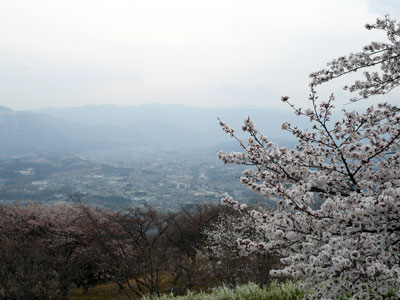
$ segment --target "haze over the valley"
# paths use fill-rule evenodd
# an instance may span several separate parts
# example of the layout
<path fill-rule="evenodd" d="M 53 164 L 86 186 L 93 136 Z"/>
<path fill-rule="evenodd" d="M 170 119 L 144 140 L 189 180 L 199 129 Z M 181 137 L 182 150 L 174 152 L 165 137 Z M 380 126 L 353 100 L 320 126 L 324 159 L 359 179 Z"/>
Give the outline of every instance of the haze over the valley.
<path fill-rule="evenodd" d="M 282 121 L 292 117 L 293 112 L 274 109 L 241 107 L 237 108 L 214 109 L 208 108 L 196 108 L 179 105 L 148 104 L 134 107 L 106 106 L 89 106 L 74 108 L 43 109 L 38 111 L 14 111 L 5 107 L 0 107 L 0 143 L 2 150 L 2 154 L 34 154 L 52 151 L 68 151 L 72 152 L 112 150 L 123 148 L 135 149 L 139 148 L 185 151 L 203 151 L 209 148 L 213 154 L 226 143 L 233 141 L 220 129 L 217 117 L 239 128 L 244 119 L 251 115 L 261 130 L 276 142 L 288 145 L 293 143 L 294 139 L 288 133 L 282 132 L 280 125 Z M 299 119 L 299 124 L 304 124 L 304 120 Z"/>
<path fill-rule="evenodd" d="M 237 143 L 224 133 L 218 125 L 218 118 L 232 126 L 240 138 L 242 121 L 250 116 L 260 132 L 281 146 L 294 147 L 295 138 L 280 128 L 285 120 L 305 129 L 309 124 L 308 118 L 299 118 L 279 99 L 287 95 L 296 106 L 308 107 L 308 74 L 321 68 L 332 59 L 360 48 L 372 40 L 385 40 L 380 32 L 368 32 L 363 26 L 388 13 L 400 20 L 400 3 L 396 0 L 286 0 L 280 1 L 244 0 L 112 0 L 1 0 L 0 5 L 0 202 L 8 203 L 68 201 L 67 193 L 81 193 L 87 203 L 113 208 L 120 206 L 152 206 L 163 210 L 199 203 L 219 203 L 222 192 L 234 195 L 237 200 L 252 203 L 258 200 L 254 193 L 239 184 L 242 168 L 235 166 L 226 167 L 217 159 L 216 150 L 241 151 Z M 337 98 L 337 108 L 359 109 L 359 105 L 372 105 L 374 99 L 346 106 L 350 97 L 341 88 L 345 82 L 339 80 L 317 89 L 322 98 L 334 91 Z M 399 103 L 398 90 L 391 93 L 392 103 Z"/>

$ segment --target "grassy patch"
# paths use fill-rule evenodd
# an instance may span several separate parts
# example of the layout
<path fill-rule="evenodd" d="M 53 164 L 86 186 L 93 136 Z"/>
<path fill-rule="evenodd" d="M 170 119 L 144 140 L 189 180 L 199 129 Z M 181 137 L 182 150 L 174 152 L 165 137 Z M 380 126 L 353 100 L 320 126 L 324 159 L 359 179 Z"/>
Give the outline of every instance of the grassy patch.
<path fill-rule="evenodd" d="M 142 300 L 297 300 L 302 298 L 306 293 L 299 289 L 297 284 L 291 283 L 273 283 L 264 288 L 260 288 L 258 285 L 250 283 L 246 285 L 240 286 L 232 289 L 227 287 L 222 287 L 214 289 L 208 293 L 203 292 L 197 293 L 188 292 L 185 296 L 177 296 L 177 297 L 166 295 L 159 297 L 143 297 Z"/>
<path fill-rule="evenodd" d="M 88 293 L 84 293 L 82 289 L 72 289 L 68 295 L 68 300 L 119 300 L 123 299 L 121 292 L 115 284 L 103 284 L 89 289 Z"/>
<path fill-rule="evenodd" d="M 209 292 L 201 292 L 197 293 L 190 291 L 184 296 L 163 295 L 159 297 L 153 296 L 145 296 L 140 300 L 297 300 L 302 298 L 305 294 L 305 292 L 299 289 L 298 284 L 289 282 L 287 283 L 272 283 L 266 287 L 262 288 L 255 284 L 251 283 L 233 288 L 226 287 L 226 286 L 213 289 Z M 87 294 L 83 294 L 82 290 L 75 289 L 70 292 L 68 299 L 73 300 L 120 300 L 125 299 L 122 294 L 114 284 L 104 284 L 91 289 Z"/>

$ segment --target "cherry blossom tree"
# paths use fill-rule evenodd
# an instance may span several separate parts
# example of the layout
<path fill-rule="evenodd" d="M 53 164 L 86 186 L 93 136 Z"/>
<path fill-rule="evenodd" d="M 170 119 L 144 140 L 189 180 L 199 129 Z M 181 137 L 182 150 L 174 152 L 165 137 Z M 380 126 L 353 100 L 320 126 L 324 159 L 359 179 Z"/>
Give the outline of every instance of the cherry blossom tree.
<path fill-rule="evenodd" d="M 258 244 L 266 240 L 258 233 L 257 224 L 254 219 L 248 216 L 248 210 L 242 206 L 242 210 L 238 212 L 230 210 L 221 213 L 217 221 L 209 225 L 204 231 L 205 239 L 205 246 L 199 251 L 199 255 L 208 257 L 209 263 L 204 262 L 203 268 L 214 278 L 220 278 L 223 284 L 228 284 L 234 286 L 251 282 L 264 285 L 270 282 L 269 270 L 278 267 L 279 260 L 275 253 L 261 249 L 243 247 L 237 240 L 245 236 Z"/>
<path fill-rule="evenodd" d="M 59 299 L 67 294 L 71 286 L 80 286 L 86 288 L 104 281 L 103 273 L 98 262 L 94 259 L 83 216 L 77 208 L 66 204 L 59 203 L 52 205 L 40 205 L 34 204 L 23 206 L 0 205 L 0 299 Z"/>
<path fill-rule="evenodd" d="M 251 166 L 241 175 L 240 182 L 266 197 L 274 194 L 277 198 L 277 209 L 273 211 L 251 210 L 251 217 L 256 226 L 259 236 L 253 239 L 246 236 L 238 237 L 238 244 L 248 251 L 279 251 L 284 268 L 270 271 L 272 276 L 290 277 L 304 282 L 304 287 L 314 290 L 306 299 L 369 299 L 372 295 L 376 300 L 394 293 L 399 298 L 400 277 L 400 109 L 389 103 L 380 103 L 370 106 L 363 112 L 344 110 L 340 121 L 331 121 L 336 99 L 333 94 L 325 101 L 319 99 L 316 90 L 319 85 L 358 70 L 365 69 L 364 78 L 344 88 L 359 94 L 350 101 L 356 101 L 380 94 L 384 94 L 400 85 L 400 24 L 387 17 L 366 25 L 367 29 L 380 30 L 387 34 L 388 42 L 384 43 L 372 42 L 360 52 L 340 57 L 329 63 L 327 68 L 311 74 L 310 93 L 310 108 L 304 109 L 296 107 L 286 95 L 282 100 L 290 105 L 298 116 L 311 120 L 311 128 L 303 130 L 285 121 L 281 127 L 295 136 L 298 142 L 295 148 L 279 147 L 258 131 L 249 117 L 241 128 L 249 135 L 247 143 L 239 139 L 232 128 L 220 121 L 221 128 L 239 142 L 244 151 L 227 153 L 219 151 L 218 155 L 223 162 Z M 221 200 L 241 212 L 244 207 L 228 196 Z M 317 201 L 322 203 L 317 209 L 313 204 Z"/>

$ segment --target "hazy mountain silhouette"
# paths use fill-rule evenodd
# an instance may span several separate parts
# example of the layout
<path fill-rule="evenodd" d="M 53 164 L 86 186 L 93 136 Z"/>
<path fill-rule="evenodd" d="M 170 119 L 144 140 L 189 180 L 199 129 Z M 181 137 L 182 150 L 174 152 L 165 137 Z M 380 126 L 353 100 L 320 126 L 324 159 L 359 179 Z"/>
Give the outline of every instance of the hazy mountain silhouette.
<path fill-rule="evenodd" d="M 12 110 L 11 109 L 4 106 L 0 106 L 0 114 L 5 113 L 11 113 L 14 111 Z"/>
<path fill-rule="evenodd" d="M 286 120 L 293 118 L 293 113 L 276 109 L 243 107 L 233 108 L 218 108 L 212 109 L 188 107 L 180 105 L 168 105 L 152 104 L 129 107 L 123 107 L 111 105 L 99 106 L 88 106 L 72 108 L 49 108 L 36 111 L 14 111 L 0 105 L 0 145 L 2 153 L 35 153 L 45 151 L 70 151 L 74 152 L 139 146 L 162 149 L 198 149 L 204 152 L 215 152 L 219 148 L 229 149 L 232 139 L 222 132 L 218 124 L 218 116 L 237 130 L 241 136 L 241 125 L 246 116 L 251 116 L 257 127 L 272 140 L 281 144 L 290 145 L 294 140 L 290 135 L 280 130 L 280 124 Z"/>
<path fill-rule="evenodd" d="M 111 149 L 115 147 L 138 145 L 142 145 L 148 143 L 147 139 L 138 131 L 121 128 L 110 125 L 104 126 L 91 126 L 79 124 L 56 118 L 48 115 L 29 112 L 18 112 L 1 108 L 0 115 L 0 150 L 2 154 L 19 154 L 36 153 L 46 151 L 69 151 L 76 152 L 101 149 Z"/>
<path fill-rule="evenodd" d="M 47 108 L 39 111 L 58 118 L 87 125 L 112 125 L 122 127 L 133 127 L 141 130 L 153 140 L 158 141 L 159 145 L 182 147 L 202 145 L 211 145 L 232 140 L 223 133 L 218 124 L 218 118 L 229 124 L 239 132 L 244 119 L 250 116 L 260 131 L 274 139 L 291 139 L 291 136 L 280 129 L 281 124 L 289 119 L 293 119 L 294 114 L 290 111 L 271 108 L 247 107 L 213 108 L 197 108 L 178 105 L 147 104 L 147 105 L 124 107 L 112 105 L 75 107 L 76 108 Z"/>

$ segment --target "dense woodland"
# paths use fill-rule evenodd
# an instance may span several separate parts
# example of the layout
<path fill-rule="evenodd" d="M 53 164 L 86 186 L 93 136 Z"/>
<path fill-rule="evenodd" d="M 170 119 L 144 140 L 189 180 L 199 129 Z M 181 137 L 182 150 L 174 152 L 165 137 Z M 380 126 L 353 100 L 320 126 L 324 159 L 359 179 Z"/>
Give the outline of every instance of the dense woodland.
<path fill-rule="evenodd" d="M 206 205 L 174 212 L 161 213 L 149 207 L 144 209 L 132 208 L 118 211 L 114 211 L 86 206 L 76 199 L 76 203 L 72 205 L 64 204 L 48 205 L 0 206 L 0 299 L 64 299 L 72 287 L 78 287 L 85 291 L 101 283 L 113 283 L 120 291 L 120 295 L 129 299 L 134 299 L 147 294 L 158 294 L 171 291 L 175 294 L 184 294 L 188 289 L 197 290 L 228 284 L 232 286 L 250 281 L 263 285 L 269 281 L 268 273 L 264 272 L 279 262 L 275 256 L 258 254 L 242 257 L 234 250 L 235 246 L 234 235 L 230 243 L 216 241 L 207 237 L 206 229 L 210 231 L 229 225 L 229 219 L 239 214 L 228 207 Z M 223 256 L 216 255 L 213 247 L 226 247 Z"/>

